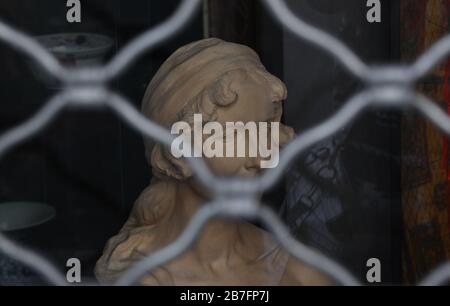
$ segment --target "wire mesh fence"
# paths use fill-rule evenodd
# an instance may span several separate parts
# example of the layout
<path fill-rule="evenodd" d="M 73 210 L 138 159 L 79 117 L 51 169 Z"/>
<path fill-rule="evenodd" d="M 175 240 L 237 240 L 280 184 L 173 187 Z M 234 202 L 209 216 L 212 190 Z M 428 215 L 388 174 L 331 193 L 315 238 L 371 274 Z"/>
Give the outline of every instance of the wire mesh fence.
<path fill-rule="evenodd" d="M 257 199 L 266 190 L 274 186 L 282 177 L 290 164 L 303 152 L 320 141 L 335 134 L 364 111 L 370 108 L 415 109 L 449 136 L 450 134 L 450 118 L 433 102 L 415 91 L 414 84 L 450 54 L 450 35 L 445 36 L 416 61 L 410 65 L 397 64 L 370 66 L 365 63 L 341 41 L 313 26 L 306 23 L 292 12 L 283 0 L 261 0 L 265 7 L 280 24 L 296 36 L 325 51 L 366 85 L 363 90 L 351 97 L 333 116 L 304 132 L 283 149 L 279 165 L 256 178 L 223 178 L 214 176 L 201 159 L 187 159 L 198 181 L 206 188 L 212 191 L 212 200 L 197 212 L 182 235 L 169 245 L 147 256 L 127 271 L 118 281 L 117 285 L 131 285 L 151 270 L 177 257 L 190 247 L 208 221 L 216 217 L 255 218 L 267 227 L 282 246 L 294 257 L 324 273 L 341 285 L 361 285 L 357 278 L 338 263 L 296 240 L 276 214 Z M 64 85 L 60 92 L 53 97 L 35 114 L 28 120 L 12 128 L 0 136 L 0 158 L 17 145 L 31 138 L 40 131 L 65 108 L 72 107 L 91 109 L 101 107 L 110 109 L 131 128 L 160 143 L 170 146 L 172 139 L 170 132 L 146 118 L 125 98 L 107 87 L 108 83 L 120 75 L 145 52 L 149 51 L 175 35 L 193 18 L 202 0 L 183 0 L 172 16 L 162 23 L 140 35 L 125 47 L 105 66 L 86 69 L 69 69 L 63 66 L 44 48 L 29 36 L 0 21 L 0 39 L 8 45 L 28 57 L 50 75 L 60 80 Z M 68 285 L 65 276 L 45 258 L 7 238 L 4 233 L 0 233 L 0 251 L 30 267 L 49 282 L 56 285 Z M 450 262 L 432 271 L 418 285 L 441 285 L 450 279 Z"/>

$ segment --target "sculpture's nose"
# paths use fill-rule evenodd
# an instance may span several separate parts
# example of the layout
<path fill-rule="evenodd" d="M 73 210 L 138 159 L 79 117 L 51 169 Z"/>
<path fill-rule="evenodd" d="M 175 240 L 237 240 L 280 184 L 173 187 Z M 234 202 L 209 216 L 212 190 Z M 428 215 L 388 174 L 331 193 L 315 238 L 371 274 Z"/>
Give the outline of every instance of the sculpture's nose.
<path fill-rule="evenodd" d="M 295 132 L 293 128 L 280 124 L 280 143 L 279 141 L 280 147 L 284 147 L 286 145 L 295 138 Z"/>

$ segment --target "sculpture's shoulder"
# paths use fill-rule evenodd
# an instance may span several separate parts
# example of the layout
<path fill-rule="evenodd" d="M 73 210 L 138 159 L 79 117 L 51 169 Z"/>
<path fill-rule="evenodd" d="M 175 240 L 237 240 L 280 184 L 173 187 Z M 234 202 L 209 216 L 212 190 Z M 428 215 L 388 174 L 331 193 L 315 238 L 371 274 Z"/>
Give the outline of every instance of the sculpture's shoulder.
<path fill-rule="evenodd" d="M 174 192 L 173 187 L 170 183 L 162 181 L 154 182 L 142 192 L 136 201 L 131 212 L 130 217 L 122 229 L 134 228 L 141 226 L 152 225 L 163 220 L 163 216 L 167 215 L 168 210 L 173 209 L 173 196 Z"/>
<path fill-rule="evenodd" d="M 134 264 L 144 258 L 152 250 L 153 242 L 157 236 L 155 226 L 152 225 L 148 226 L 143 226 L 132 229 L 123 229 L 116 235 L 109 239 L 100 258 L 97 262 L 95 269 L 95 273 L 100 282 L 105 283 L 110 283 L 115 282 L 120 275 L 121 275 Z"/>
<path fill-rule="evenodd" d="M 239 250 L 243 257 L 246 263 L 252 263 L 255 265 L 248 268 L 255 270 L 251 273 L 254 274 L 262 273 L 266 275 L 261 275 L 261 279 L 264 279 L 268 282 L 264 285 L 277 285 L 285 272 L 286 267 L 289 257 L 287 253 L 274 238 L 272 234 L 261 228 L 249 223 L 242 223 L 240 229 L 242 250 Z"/>
<path fill-rule="evenodd" d="M 165 243 L 157 237 L 161 236 L 157 234 L 158 226 L 158 221 L 162 221 L 160 215 L 164 215 L 166 209 L 170 209 L 170 203 L 163 198 L 167 187 L 163 183 L 156 186 L 152 185 L 144 190 L 136 201 L 127 221 L 119 232 L 119 233 L 109 239 L 104 248 L 103 253 L 96 265 L 95 270 L 96 277 L 103 283 L 113 283 L 126 270 L 130 268 L 133 264 L 142 259 L 147 254 Z"/>
<path fill-rule="evenodd" d="M 287 250 L 275 240 L 272 234 L 249 223 L 246 228 L 248 240 L 248 244 L 253 249 L 266 250 L 260 253 L 259 259 L 269 264 L 272 275 L 276 278 L 278 274 L 279 285 L 304 285 L 308 286 L 323 285 L 333 285 L 333 282 L 327 276 L 315 269 L 305 264 L 289 254 Z M 255 237 L 260 237 L 260 239 L 255 239 Z"/>
<path fill-rule="evenodd" d="M 298 286 L 296 285 L 307 286 L 325 286 L 336 285 L 331 279 L 320 272 L 316 269 L 309 266 L 303 263 L 297 259 L 292 256 L 289 256 L 285 269 L 285 271 L 282 278 L 281 277 L 280 285 L 291 285 Z"/>

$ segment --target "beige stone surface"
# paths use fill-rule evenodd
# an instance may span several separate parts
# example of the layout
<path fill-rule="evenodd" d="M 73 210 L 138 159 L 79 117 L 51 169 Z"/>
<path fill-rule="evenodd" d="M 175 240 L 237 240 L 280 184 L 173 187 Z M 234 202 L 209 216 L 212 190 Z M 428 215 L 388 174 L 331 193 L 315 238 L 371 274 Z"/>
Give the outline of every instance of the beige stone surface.
<path fill-rule="evenodd" d="M 217 39 L 205 39 L 180 48 L 163 64 L 148 87 L 143 101 L 142 110 L 146 117 L 170 129 L 173 122 L 181 121 L 192 122 L 193 114 L 202 113 L 204 121 L 230 122 L 279 122 L 282 114 L 282 102 L 287 96 L 286 87 L 280 80 L 266 71 L 255 52 L 248 47 L 227 42 Z M 232 220 L 212 220 L 207 225 L 198 239 L 188 251 L 166 264 L 146 274 L 138 283 L 142 285 L 323 285 L 331 283 L 323 275 L 295 260 L 282 249 L 269 233 L 247 222 Z M 100 282 L 107 284 L 116 281 L 127 269 L 150 253 L 160 249 L 179 237 L 196 211 L 208 201 L 208 193 L 196 184 L 191 170 L 185 160 L 174 158 L 169 149 L 145 139 L 145 153 L 153 171 L 153 179 L 149 187 L 144 190 L 136 202 L 128 220 L 118 234 L 109 240 L 96 267 L 96 274 Z M 207 164 L 216 175 L 227 176 L 255 176 L 261 172 L 259 157 L 249 158 L 224 158 L 206 158 Z M 292 128 L 280 125 L 280 147 L 294 137 Z"/>

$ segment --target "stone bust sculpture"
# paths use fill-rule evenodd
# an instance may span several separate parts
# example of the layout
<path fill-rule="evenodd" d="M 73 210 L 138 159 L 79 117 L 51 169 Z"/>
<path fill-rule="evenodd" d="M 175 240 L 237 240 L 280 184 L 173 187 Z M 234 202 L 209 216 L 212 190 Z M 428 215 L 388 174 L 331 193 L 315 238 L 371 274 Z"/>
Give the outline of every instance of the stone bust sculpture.
<path fill-rule="evenodd" d="M 192 122 L 193 113 L 201 113 L 204 121 L 216 121 L 222 123 L 232 121 L 251 122 L 279 122 L 282 114 L 282 101 L 286 98 L 287 92 L 284 83 L 266 71 L 255 52 L 247 47 L 214 39 L 205 39 L 180 48 L 163 64 L 148 87 L 143 101 L 142 110 L 145 116 L 170 129 L 173 123 L 181 120 Z M 328 284 L 328 279 L 313 269 L 301 263 L 286 253 L 268 233 L 254 225 L 240 220 L 213 220 L 208 223 L 195 243 L 183 254 L 174 260 L 148 273 L 137 283 L 143 285 L 303 285 Z M 113 283 L 129 268 L 146 255 L 168 245 L 182 233 L 193 215 L 208 199 L 206 194 L 194 181 L 191 169 L 183 158 L 175 158 L 167 148 L 146 139 L 145 144 L 147 159 L 153 170 L 153 178 L 149 187 L 145 189 L 137 200 L 128 220 L 118 234 L 110 239 L 104 249 L 104 253 L 97 263 L 95 273 L 100 282 L 106 284 Z M 205 158 L 206 163 L 215 174 L 223 176 L 254 176 L 260 172 L 260 157 Z M 279 141 L 281 146 L 293 137 L 292 129 L 280 124 Z"/>

